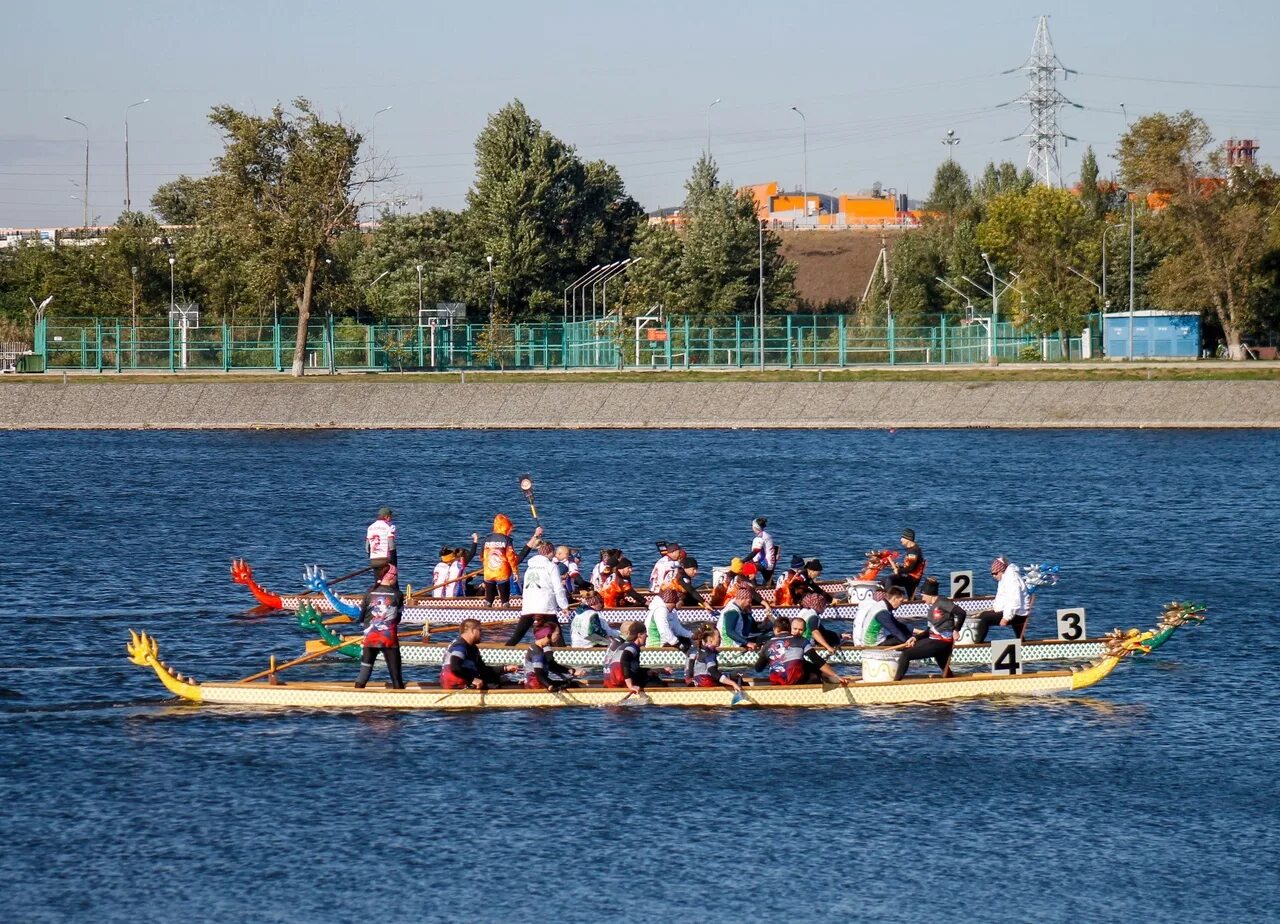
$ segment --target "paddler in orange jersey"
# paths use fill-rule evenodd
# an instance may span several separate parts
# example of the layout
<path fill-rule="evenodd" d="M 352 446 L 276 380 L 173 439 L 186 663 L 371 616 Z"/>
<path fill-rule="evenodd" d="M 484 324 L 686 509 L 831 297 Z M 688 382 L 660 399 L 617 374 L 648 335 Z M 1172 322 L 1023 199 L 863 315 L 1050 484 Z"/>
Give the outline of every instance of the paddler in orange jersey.
<path fill-rule="evenodd" d="M 495 598 L 499 599 L 504 607 L 509 605 L 512 577 L 518 573 L 519 566 L 531 550 L 536 547 L 542 533 L 541 525 L 536 529 L 533 539 L 517 554 L 511 537 L 514 530 L 512 522 L 503 514 L 497 514 L 493 522 L 493 531 L 485 541 L 481 550 L 483 570 L 483 579 L 485 603 L 490 607 L 494 604 Z"/>
<path fill-rule="evenodd" d="M 742 559 L 735 557 L 731 561 L 728 567 L 729 573 L 724 581 L 714 587 L 710 596 L 709 603 L 712 608 L 721 608 L 732 598 L 736 580 L 743 572 L 744 564 Z"/>
<path fill-rule="evenodd" d="M 614 609 L 622 607 L 643 607 L 647 604 L 631 584 L 633 565 L 629 559 L 620 558 L 615 563 L 611 574 L 606 578 L 600 593 L 605 609 Z"/>
<path fill-rule="evenodd" d="M 702 607 L 706 606 L 698 592 L 694 589 L 693 582 L 699 572 L 699 563 L 695 558 L 686 553 L 679 563 L 679 569 L 671 576 L 660 590 L 674 590 L 681 594 L 680 604 L 686 606 L 695 606 Z"/>
<path fill-rule="evenodd" d="M 926 561 L 921 547 L 915 540 L 915 531 L 911 528 L 904 528 L 900 540 L 904 550 L 901 560 L 890 563 L 894 573 L 889 582 L 891 586 L 900 586 L 905 592 L 909 601 L 912 597 L 926 569 Z"/>
<path fill-rule="evenodd" d="M 803 593 L 802 589 L 805 582 L 805 561 L 800 555 L 794 555 L 790 558 L 789 567 L 777 584 L 774 597 L 774 606 L 796 606 Z"/>

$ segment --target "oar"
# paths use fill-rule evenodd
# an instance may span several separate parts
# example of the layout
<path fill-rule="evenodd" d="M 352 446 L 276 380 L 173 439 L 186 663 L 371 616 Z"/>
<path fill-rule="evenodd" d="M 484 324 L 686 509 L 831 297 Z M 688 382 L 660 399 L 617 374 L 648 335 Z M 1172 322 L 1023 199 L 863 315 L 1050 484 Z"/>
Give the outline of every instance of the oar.
<path fill-rule="evenodd" d="M 249 683 L 275 674 L 281 671 L 310 661 L 344 647 L 352 643 L 353 639 L 345 639 L 336 644 L 327 646 L 278 666 L 274 664 L 274 655 L 272 659 L 272 666 L 266 670 L 254 674 L 242 679 L 237 683 Z"/>
<path fill-rule="evenodd" d="M 459 577 L 444 581 L 423 589 L 413 591 L 405 597 L 405 601 L 406 605 L 411 604 L 414 600 L 430 593 L 436 589 L 460 582 L 464 582 L 470 578 L 479 575 L 483 572 L 483 568 L 480 568 L 464 574 Z"/>
<path fill-rule="evenodd" d="M 525 474 L 519 476 L 519 486 L 529 505 L 531 513 L 535 526 L 541 526 L 537 512 L 533 492 L 533 482 L 531 476 Z"/>
<path fill-rule="evenodd" d="M 337 584 L 371 571 L 374 570 L 374 566 L 371 564 L 326 583 L 331 587 Z M 308 597 L 321 592 L 312 590 L 302 594 L 299 598 L 304 600 Z"/>

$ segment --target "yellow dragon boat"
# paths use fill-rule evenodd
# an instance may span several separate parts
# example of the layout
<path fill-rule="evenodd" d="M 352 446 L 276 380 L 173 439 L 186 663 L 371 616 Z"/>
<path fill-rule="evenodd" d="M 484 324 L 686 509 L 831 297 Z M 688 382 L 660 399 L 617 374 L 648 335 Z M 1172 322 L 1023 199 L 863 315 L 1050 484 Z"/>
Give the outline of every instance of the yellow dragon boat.
<path fill-rule="evenodd" d="M 404 689 L 374 688 L 356 689 L 349 683 L 281 681 L 274 672 L 262 680 L 202 682 L 181 675 L 160 660 L 157 640 L 144 633 L 131 632 L 127 650 L 131 663 L 153 670 L 163 685 L 173 694 L 192 703 L 301 708 L 433 709 L 454 710 L 628 705 L 637 700 L 646 704 L 685 707 L 720 707 L 738 704 L 762 707 L 838 707 L 936 702 L 990 696 L 1037 696 L 1086 689 L 1107 677 L 1123 659 L 1136 651 L 1147 651 L 1144 634 L 1135 629 L 1109 635 L 1107 654 L 1083 668 L 1015 674 L 973 673 L 942 677 L 917 677 L 900 680 L 881 679 L 873 664 L 864 666 L 864 677 L 843 685 L 832 683 L 787 686 L 755 685 L 745 687 L 740 697 L 727 687 L 707 688 L 681 686 L 651 687 L 639 698 L 625 690 L 592 685 L 555 691 L 518 688 L 447 690 L 434 684 L 411 683 Z"/>

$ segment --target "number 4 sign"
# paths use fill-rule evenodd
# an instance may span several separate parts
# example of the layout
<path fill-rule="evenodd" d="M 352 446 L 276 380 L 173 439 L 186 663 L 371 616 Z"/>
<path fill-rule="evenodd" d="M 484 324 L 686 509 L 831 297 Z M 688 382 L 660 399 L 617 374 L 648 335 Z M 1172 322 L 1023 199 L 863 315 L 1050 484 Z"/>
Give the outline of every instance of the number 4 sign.
<path fill-rule="evenodd" d="M 1057 610 L 1057 631 L 1059 640 L 1071 642 L 1078 641 L 1087 636 L 1086 619 L 1086 610 L 1080 607 Z"/>
<path fill-rule="evenodd" d="M 993 642 L 991 646 L 991 656 L 990 669 L 993 674 L 1017 675 L 1025 672 L 1021 656 L 1021 639 L 1007 639 Z"/>

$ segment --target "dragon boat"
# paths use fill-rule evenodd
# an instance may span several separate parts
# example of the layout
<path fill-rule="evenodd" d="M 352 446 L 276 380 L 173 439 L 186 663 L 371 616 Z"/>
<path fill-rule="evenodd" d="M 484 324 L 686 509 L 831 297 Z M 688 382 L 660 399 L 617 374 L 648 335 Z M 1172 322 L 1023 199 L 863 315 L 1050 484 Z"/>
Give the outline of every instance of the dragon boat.
<path fill-rule="evenodd" d="M 1110 636 L 1104 656 L 1082 668 L 1015 674 L 974 673 L 940 677 L 916 677 L 900 680 L 866 679 L 852 680 L 847 686 L 833 683 L 788 686 L 752 685 L 737 694 L 727 688 L 651 687 L 637 698 L 626 690 L 590 685 L 558 691 L 518 688 L 446 690 L 434 684 L 411 683 L 404 689 L 373 688 L 357 689 L 350 684 L 308 681 L 284 682 L 274 672 L 265 678 L 203 683 L 178 673 L 161 660 L 156 639 L 131 630 L 126 649 L 131 663 L 152 670 L 168 691 L 192 703 L 272 707 L 460 710 L 644 704 L 681 707 L 718 707 L 736 705 L 777 708 L 798 707 L 841 707 L 925 703 L 994 696 L 1039 696 L 1085 689 L 1105 679 L 1129 654 L 1149 650 L 1136 629 Z"/>
<path fill-rule="evenodd" d="M 361 595 L 338 594 L 328 583 L 322 570 L 308 567 L 304 577 L 308 591 L 302 594 L 279 595 L 262 588 L 254 579 L 250 565 L 240 558 L 233 563 L 231 573 L 234 582 L 247 587 L 261 604 L 272 609 L 296 613 L 305 603 L 323 614 L 352 617 L 359 613 Z M 519 598 L 513 598 L 509 607 L 488 606 L 483 599 L 470 597 L 422 598 L 408 592 L 402 614 L 402 623 L 408 625 L 455 624 L 465 618 L 474 618 L 483 623 L 509 622 L 520 614 Z M 874 590 L 874 582 L 868 579 L 853 578 L 843 582 L 824 582 L 824 587 L 832 594 L 847 592 L 848 601 L 832 603 L 825 611 L 824 618 L 831 620 L 853 620 L 863 595 Z M 644 620 L 647 610 L 638 606 L 604 610 L 604 618 L 615 625 L 633 619 Z M 922 601 L 912 601 L 899 606 L 894 613 L 901 619 L 924 618 L 928 608 Z M 982 612 L 990 607 L 993 596 L 959 598 L 957 603 L 969 613 Z M 715 612 L 682 606 L 681 621 L 690 623 L 713 621 L 716 617 Z M 783 616 L 795 616 L 800 612 L 800 607 L 776 607 L 775 614 Z M 759 588 L 764 598 L 772 601 L 773 588 Z"/>
<path fill-rule="evenodd" d="M 1022 640 L 1021 659 L 1029 663 L 1058 662 L 1087 662 L 1105 656 L 1110 635 L 1071 641 L 1052 639 Z M 327 649 L 334 656 L 359 659 L 362 645 L 360 635 L 344 636 L 326 623 L 319 612 L 305 604 L 298 614 L 299 626 L 319 636 L 306 642 L 307 654 Z M 1151 650 L 1159 649 L 1183 624 L 1203 622 L 1203 607 L 1174 602 L 1165 606 L 1155 627 L 1141 634 L 1142 644 Z M 441 666 L 448 644 L 410 638 L 400 642 L 403 663 L 413 665 Z M 567 667 L 595 668 L 604 665 L 605 647 L 559 647 L 555 649 L 555 659 Z M 951 664 L 954 668 L 990 664 L 992 644 L 957 644 L 953 649 Z M 685 655 L 675 648 L 643 648 L 640 663 L 645 667 L 681 669 L 685 666 Z M 480 644 L 485 662 L 495 666 L 522 665 L 524 657 L 524 647 L 496 644 Z M 841 646 L 836 652 L 822 655 L 832 665 L 861 666 L 866 652 L 880 652 L 886 649 L 857 646 Z M 731 669 L 752 667 L 758 654 L 741 647 L 723 647 L 718 655 L 721 667 Z"/>

